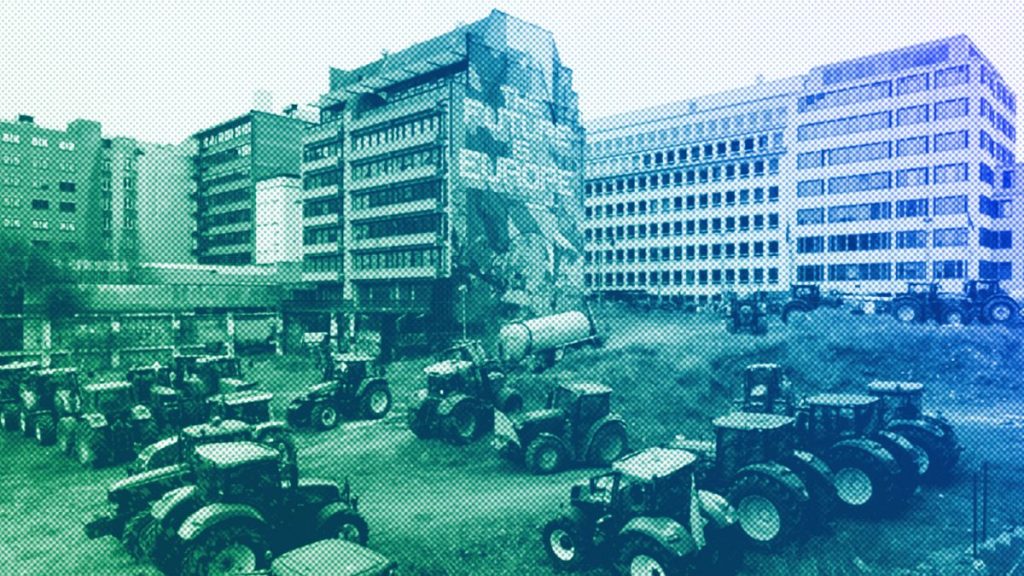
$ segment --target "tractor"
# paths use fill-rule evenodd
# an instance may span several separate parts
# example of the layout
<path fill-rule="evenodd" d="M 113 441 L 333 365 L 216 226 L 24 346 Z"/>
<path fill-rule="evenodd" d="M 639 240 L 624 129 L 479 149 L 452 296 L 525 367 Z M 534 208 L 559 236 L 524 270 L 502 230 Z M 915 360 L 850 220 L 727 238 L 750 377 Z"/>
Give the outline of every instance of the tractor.
<path fill-rule="evenodd" d="M 510 414 L 522 409 L 523 399 L 520 393 L 507 385 L 506 378 L 497 361 L 488 359 L 480 341 L 464 341 L 439 354 L 435 363 L 425 368 L 427 387 L 416 393 L 416 405 L 409 409 L 408 424 L 412 432 L 419 438 L 440 438 L 454 444 L 465 444 L 477 440 L 494 429 L 495 410 Z"/>
<path fill-rule="evenodd" d="M 758 291 L 741 298 L 738 294 L 731 294 L 726 307 L 726 329 L 729 334 L 748 333 L 756 335 L 762 335 L 768 333 L 768 322 L 767 317 L 768 307 L 767 298 L 764 292 Z"/>
<path fill-rule="evenodd" d="M 654 447 L 627 455 L 613 463 L 611 472 L 591 477 L 589 481 L 571 487 L 569 512 L 548 522 L 543 528 L 542 542 L 550 560 L 559 571 L 582 570 L 612 564 L 625 574 L 674 575 L 697 573 L 727 574 L 737 569 L 742 560 L 735 512 L 723 497 L 697 488 L 694 475 L 696 456 L 684 450 Z"/>
<path fill-rule="evenodd" d="M 920 484 L 921 476 L 927 467 L 927 456 L 923 449 L 893 430 L 883 428 L 880 400 L 871 396 L 854 394 L 821 394 L 805 398 L 801 403 L 796 400 L 781 367 L 776 364 L 754 364 L 745 369 L 744 394 L 739 408 L 746 412 L 796 416 L 798 430 L 797 443 L 802 450 L 820 455 L 835 471 L 836 487 L 840 505 L 847 510 L 877 514 L 896 511 L 904 507 Z"/>
<path fill-rule="evenodd" d="M 678 436 L 670 447 L 691 451 L 699 456 L 698 484 L 722 492 L 736 508 L 737 520 L 745 540 L 750 544 L 765 548 L 778 549 L 829 522 L 836 497 L 832 472 L 828 465 L 811 453 L 796 450 L 796 419 L 784 415 L 735 412 L 714 419 L 715 441 L 693 440 Z"/>
<path fill-rule="evenodd" d="M 151 412 L 145 405 L 141 404 L 137 388 L 128 381 L 87 384 L 80 388 L 80 409 L 77 415 L 65 415 L 58 421 L 56 429 L 56 440 L 61 451 L 67 454 L 75 453 L 83 466 L 95 467 L 132 457 L 144 447 L 157 440 L 158 431 Z"/>
<path fill-rule="evenodd" d="M 215 421 L 185 428 L 177 435 L 152 444 L 140 451 L 136 459 L 128 468 L 129 475 L 111 485 L 107 492 L 108 510 L 94 517 L 85 527 L 86 535 L 92 539 L 110 535 L 119 538 L 133 556 L 139 558 L 141 553 L 140 544 L 141 532 L 151 517 L 149 511 L 150 505 L 169 491 L 195 482 L 195 450 L 198 446 L 216 443 L 254 441 L 278 450 L 280 467 L 283 474 L 297 473 L 295 444 L 288 431 L 279 423 L 256 426 L 233 420 Z"/>
<path fill-rule="evenodd" d="M 21 381 L 19 387 L 21 402 L 19 409 L 19 426 L 24 436 L 29 437 L 34 436 L 40 444 L 46 445 L 54 442 L 56 436 L 58 419 L 76 415 L 79 410 L 80 381 L 77 368 L 50 368 L 35 371 Z"/>
<path fill-rule="evenodd" d="M 287 422 L 294 427 L 310 425 L 319 430 L 332 429 L 339 424 L 339 413 L 349 418 L 381 419 L 389 412 L 392 402 L 392 395 L 387 381 L 384 377 L 384 368 L 371 357 L 354 354 L 334 354 L 333 358 L 335 367 L 329 373 L 329 380 L 312 386 L 302 395 L 292 400 L 287 409 Z"/>
<path fill-rule="evenodd" d="M 19 425 L 20 400 L 19 393 L 21 382 L 31 377 L 31 373 L 39 368 L 39 363 L 35 361 L 24 361 L 0 365 L 0 428 L 6 431 L 12 431 L 18 429 Z"/>
<path fill-rule="evenodd" d="M 909 282 L 906 292 L 894 297 L 889 307 L 894 318 L 903 323 L 923 323 L 934 318 L 939 324 L 961 325 L 969 323 L 974 317 L 970 301 L 960 295 L 940 293 L 938 283 Z"/>
<path fill-rule="evenodd" d="M 258 384 L 241 380 L 239 362 L 237 358 L 226 356 L 180 356 L 175 359 L 175 365 L 167 368 L 159 367 L 150 375 L 140 374 L 136 379 L 141 382 L 155 381 L 156 385 L 149 387 L 150 406 L 161 430 L 165 433 L 174 433 L 183 426 L 205 422 L 216 415 L 224 419 L 238 419 L 254 424 L 270 420 L 269 404 L 273 394 L 258 390 Z"/>
<path fill-rule="evenodd" d="M 622 417 L 611 412 L 610 401 L 612 388 L 596 383 L 560 383 L 549 393 L 545 409 L 525 413 L 513 420 L 503 414 L 497 415 L 495 444 L 501 454 L 508 459 L 524 463 L 527 469 L 533 474 L 552 474 L 571 465 L 587 464 L 605 468 L 627 451 L 626 425 Z"/>
<path fill-rule="evenodd" d="M 1020 312 L 1020 307 L 1017 302 L 1006 293 L 1001 287 L 998 280 L 969 280 L 964 283 L 963 296 L 970 305 L 972 316 L 980 318 L 982 322 L 993 324 L 1007 324 L 1013 322 Z"/>
<path fill-rule="evenodd" d="M 281 474 L 278 451 L 253 442 L 203 444 L 195 449 L 194 483 L 167 492 L 151 508 L 151 517 L 140 538 L 142 553 L 164 572 L 189 576 L 203 576 L 217 570 L 221 573 L 244 573 L 267 568 L 272 556 L 322 539 L 343 539 L 365 545 L 369 529 L 347 482 L 343 488 L 333 481 L 310 479 L 296 480 L 298 474 Z"/>
<path fill-rule="evenodd" d="M 822 307 L 837 308 L 843 304 L 842 298 L 837 294 L 830 294 L 822 297 L 820 286 L 813 284 L 792 284 L 790 288 L 790 300 L 782 307 L 781 318 L 784 323 L 789 323 L 790 319 L 797 319 Z"/>
<path fill-rule="evenodd" d="M 927 463 L 923 476 L 923 480 L 934 483 L 948 480 L 952 477 L 963 449 L 958 440 L 955 430 L 947 419 L 940 415 L 926 414 L 923 409 L 924 384 L 917 382 L 883 381 L 874 381 L 868 384 L 868 394 L 879 399 L 883 422 L 886 429 L 906 438 L 925 453 Z"/>

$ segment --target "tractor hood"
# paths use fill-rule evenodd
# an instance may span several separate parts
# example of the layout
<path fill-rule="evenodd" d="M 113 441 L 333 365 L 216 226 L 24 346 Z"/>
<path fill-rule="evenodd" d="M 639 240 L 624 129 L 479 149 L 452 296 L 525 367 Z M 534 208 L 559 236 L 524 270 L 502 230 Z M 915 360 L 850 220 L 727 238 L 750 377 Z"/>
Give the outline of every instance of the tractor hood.
<path fill-rule="evenodd" d="M 322 540 L 284 554 L 275 560 L 272 565 L 272 575 L 277 576 L 321 576 L 329 574 L 351 576 L 387 576 L 393 574 L 394 563 L 378 553 L 352 542 L 340 540 Z"/>
<path fill-rule="evenodd" d="M 471 362 L 455 360 L 443 360 L 430 365 L 424 368 L 424 373 L 428 376 L 450 377 L 466 370 L 471 366 Z"/>
<path fill-rule="evenodd" d="M 167 491 L 158 487 L 166 485 L 183 476 L 186 471 L 186 464 L 177 464 L 147 471 L 124 478 L 111 485 L 108 491 L 108 501 L 114 504 L 120 504 L 142 492 L 158 492 L 149 496 L 153 499 Z"/>
<path fill-rule="evenodd" d="M 223 391 L 228 392 L 248 390 L 258 387 L 258 382 L 249 382 L 235 378 L 224 377 L 220 379 L 220 386 Z"/>

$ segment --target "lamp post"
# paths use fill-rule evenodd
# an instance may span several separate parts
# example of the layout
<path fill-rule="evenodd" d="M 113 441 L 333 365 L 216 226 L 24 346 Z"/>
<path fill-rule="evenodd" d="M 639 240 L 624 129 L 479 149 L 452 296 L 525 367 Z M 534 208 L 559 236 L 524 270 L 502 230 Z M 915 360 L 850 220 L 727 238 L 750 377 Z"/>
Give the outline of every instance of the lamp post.
<path fill-rule="evenodd" d="M 466 284 L 461 284 L 458 288 L 459 293 L 460 293 L 462 309 L 461 317 L 462 329 L 462 340 L 466 342 L 467 338 L 467 293 L 468 289 Z"/>

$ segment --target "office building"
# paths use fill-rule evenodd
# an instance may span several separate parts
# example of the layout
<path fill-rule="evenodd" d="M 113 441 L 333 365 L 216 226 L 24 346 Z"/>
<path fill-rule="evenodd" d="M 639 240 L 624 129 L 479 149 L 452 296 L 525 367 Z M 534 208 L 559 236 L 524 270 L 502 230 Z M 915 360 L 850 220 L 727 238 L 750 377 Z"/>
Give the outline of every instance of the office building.
<path fill-rule="evenodd" d="M 200 264 L 250 264 L 255 262 L 256 241 L 255 218 L 255 187 L 257 182 L 284 174 L 299 174 L 303 132 L 307 123 L 301 119 L 258 111 L 251 112 L 199 132 L 193 136 L 196 144 L 193 173 L 196 183 L 193 251 Z"/>
<path fill-rule="evenodd" d="M 274 264 L 280 262 L 299 262 L 302 258 L 302 200 L 300 192 L 300 180 L 297 174 L 278 176 L 257 182 L 255 188 L 255 264 Z"/>

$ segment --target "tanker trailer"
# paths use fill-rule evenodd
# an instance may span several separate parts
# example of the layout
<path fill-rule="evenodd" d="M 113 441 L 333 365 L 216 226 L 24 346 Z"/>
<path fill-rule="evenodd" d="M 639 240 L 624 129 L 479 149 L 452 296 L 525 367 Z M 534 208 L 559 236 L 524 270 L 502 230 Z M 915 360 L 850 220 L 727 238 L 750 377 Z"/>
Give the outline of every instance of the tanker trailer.
<path fill-rule="evenodd" d="M 530 365 L 537 371 L 553 366 L 561 357 L 567 348 L 577 347 L 587 344 L 597 347 L 603 343 L 591 316 L 579 311 L 571 311 L 553 315 L 531 319 L 506 325 L 500 329 L 498 340 L 498 353 L 503 366 Z"/>

